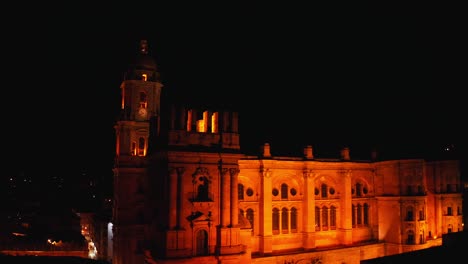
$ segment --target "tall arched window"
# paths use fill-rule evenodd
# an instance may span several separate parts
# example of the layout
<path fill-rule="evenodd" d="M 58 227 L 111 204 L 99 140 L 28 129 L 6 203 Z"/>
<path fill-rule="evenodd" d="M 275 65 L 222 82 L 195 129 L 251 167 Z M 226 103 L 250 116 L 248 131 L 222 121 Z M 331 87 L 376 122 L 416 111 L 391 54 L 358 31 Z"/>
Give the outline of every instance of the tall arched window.
<path fill-rule="evenodd" d="M 415 244 L 415 240 L 414 233 L 412 230 L 409 230 L 407 236 L 407 244 Z"/>
<path fill-rule="evenodd" d="M 244 200 L 244 186 L 242 184 L 238 184 L 238 200 Z"/>
<path fill-rule="evenodd" d="M 362 195 L 362 184 L 358 183 L 356 183 L 356 195 L 357 197 L 361 197 Z"/>
<path fill-rule="evenodd" d="M 321 194 L 322 198 L 327 198 L 328 194 L 328 188 L 326 184 L 322 184 L 321 187 Z"/>
<path fill-rule="evenodd" d="M 199 177 L 199 184 L 197 188 L 197 201 L 210 201 L 209 192 L 209 181 L 207 177 L 206 176 L 203 176 Z"/>
<path fill-rule="evenodd" d="M 336 208 L 335 206 L 331 206 L 330 209 L 330 229 L 332 230 L 336 230 Z"/>
<path fill-rule="evenodd" d="M 316 231 L 320 231 L 321 222 L 320 219 L 321 217 L 320 213 L 320 209 L 319 207 L 315 207 L 315 229 Z"/>
<path fill-rule="evenodd" d="M 145 147 L 146 143 L 145 138 L 141 137 L 139 138 L 138 151 L 138 156 L 144 156 L 145 154 Z"/>
<path fill-rule="evenodd" d="M 288 199 L 288 185 L 283 183 L 281 186 L 281 199 Z"/>
<path fill-rule="evenodd" d="M 272 213 L 272 230 L 273 234 L 279 234 L 279 209 L 275 208 L 273 208 Z"/>
<path fill-rule="evenodd" d="M 366 202 L 364 205 L 364 225 L 367 226 L 369 225 L 369 206 Z"/>
<path fill-rule="evenodd" d="M 414 216 L 413 207 L 409 206 L 408 208 L 407 206 L 407 210 L 406 214 L 407 213 L 406 217 L 406 221 L 412 221 L 414 220 Z"/>
<path fill-rule="evenodd" d="M 282 208 L 281 219 L 281 220 L 282 233 L 287 233 L 289 232 L 288 228 L 289 229 L 288 213 L 288 209 L 286 208 Z"/>
<path fill-rule="evenodd" d="M 292 233 L 296 233 L 297 231 L 297 210 L 294 206 L 293 208 L 292 206 L 290 214 L 291 230 Z"/>
<path fill-rule="evenodd" d="M 356 212 L 356 207 L 353 203 L 352 208 L 352 226 L 355 227 L 356 225 L 356 214 L 355 216 Z"/>
<path fill-rule="evenodd" d="M 328 222 L 328 207 L 324 206 L 323 208 L 322 206 L 322 230 L 327 230 L 329 229 Z"/>
<path fill-rule="evenodd" d="M 247 209 L 247 212 L 246 217 L 250 223 L 252 230 L 253 232 L 254 228 L 254 213 L 253 209 L 249 209 L 251 208 Z"/>
<path fill-rule="evenodd" d="M 359 204 L 357 206 L 357 223 L 358 225 L 362 225 L 362 206 L 363 205 Z"/>

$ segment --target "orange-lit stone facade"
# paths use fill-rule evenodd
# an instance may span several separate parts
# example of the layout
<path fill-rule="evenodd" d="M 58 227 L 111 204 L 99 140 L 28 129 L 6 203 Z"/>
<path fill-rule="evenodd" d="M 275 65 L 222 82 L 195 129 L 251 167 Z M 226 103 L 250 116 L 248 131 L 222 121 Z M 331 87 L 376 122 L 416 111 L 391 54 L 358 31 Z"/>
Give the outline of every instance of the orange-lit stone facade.
<path fill-rule="evenodd" d="M 122 85 L 122 115 L 116 125 L 116 160 L 114 172 L 114 210 L 113 214 L 114 234 L 112 263 L 117 264 L 144 263 L 273 263 L 358 263 L 363 260 L 441 245 L 442 234 L 462 231 L 462 193 L 458 160 L 428 161 L 418 159 L 390 160 L 352 160 L 352 150 L 343 148 L 336 159 L 324 159 L 309 146 L 305 146 L 303 157 L 275 157 L 267 142 L 257 156 L 248 156 L 241 153 L 238 113 L 232 111 L 186 106 L 161 107 L 160 97 L 162 85 L 156 77 L 157 66 L 145 56 L 141 56 L 139 67 L 134 67 Z M 149 110 L 138 113 L 141 106 Z"/>

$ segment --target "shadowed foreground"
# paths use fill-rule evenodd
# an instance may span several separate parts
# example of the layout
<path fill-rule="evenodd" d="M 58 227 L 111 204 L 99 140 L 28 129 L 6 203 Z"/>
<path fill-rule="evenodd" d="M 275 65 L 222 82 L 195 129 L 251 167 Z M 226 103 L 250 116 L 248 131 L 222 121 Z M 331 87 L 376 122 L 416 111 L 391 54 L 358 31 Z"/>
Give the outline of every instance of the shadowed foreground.
<path fill-rule="evenodd" d="M 11 264 L 31 264 L 35 263 L 42 264 L 42 263 L 49 264 L 109 264 L 108 261 L 88 259 L 89 258 L 71 257 L 62 257 L 40 256 L 17 256 L 1 255 L 0 253 L 0 263 Z"/>

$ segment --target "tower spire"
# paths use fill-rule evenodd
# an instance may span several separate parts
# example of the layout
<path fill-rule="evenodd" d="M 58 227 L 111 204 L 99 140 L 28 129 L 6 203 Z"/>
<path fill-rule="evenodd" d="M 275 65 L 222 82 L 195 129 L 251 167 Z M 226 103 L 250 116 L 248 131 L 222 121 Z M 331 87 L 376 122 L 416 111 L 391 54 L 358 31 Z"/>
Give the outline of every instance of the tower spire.
<path fill-rule="evenodd" d="M 143 39 L 144 40 L 140 40 L 140 53 L 143 55 L 147 55 L 148 53 L 148 44 L 147 40 Z"/>

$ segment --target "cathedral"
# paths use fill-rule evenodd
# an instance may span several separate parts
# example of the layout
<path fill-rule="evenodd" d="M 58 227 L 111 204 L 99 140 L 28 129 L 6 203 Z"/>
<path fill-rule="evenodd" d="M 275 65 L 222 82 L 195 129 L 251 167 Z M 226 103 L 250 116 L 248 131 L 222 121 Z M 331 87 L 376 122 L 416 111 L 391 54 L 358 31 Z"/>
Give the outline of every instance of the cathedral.
<path fill-rule="evenodd" d="M 374 152 L 369 160 L 353 160 L 350 149 L 345 147 L 335 158 L 321 158 L 311 145 L 304 146 L 302 156 L 294 157 L 274 156 L 267 141 L 256 156 L 242 154 L 240 146 L 239 114 L 231 109 L 209 108 L 179 102 L 166 95 L 156 62 L 149 54 L 147 41 L 142 40 L 133 60 L 129 64 L 120 86 L 121 96 L 121 111 L 115 125 L 116 151 L 114 170 L 113 241 L 113 264 L 165 263 L 254 263 L 258 264 L 281 263 L 359 263 L 363 260 L 418 250 L 441 245 L 442 235 L 463 230 L 462 207 L 462 187 L 458 160 L 434 160 L 414 159 L 380 160 Z"/>

